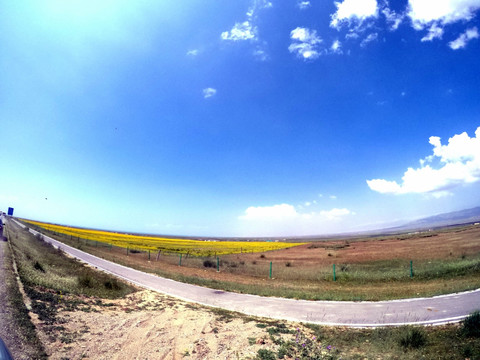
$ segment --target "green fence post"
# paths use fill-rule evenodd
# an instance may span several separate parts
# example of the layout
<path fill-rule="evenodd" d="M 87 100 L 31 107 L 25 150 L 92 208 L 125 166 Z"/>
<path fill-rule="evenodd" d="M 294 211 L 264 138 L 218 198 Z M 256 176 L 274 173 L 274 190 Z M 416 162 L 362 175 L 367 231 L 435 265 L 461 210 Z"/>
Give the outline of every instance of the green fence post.
<path fill-rule="evenodd" d="M 336 275 L 335 264 L 333 264 L 333 281 L 336 281 Z"/>
<path fill-rule="evenodd" d="M 413 278 L 413 262 L 411 259 L 410 264 L 410 277 Z"/>
<path fill-rule="evenodd" d="M 269 278 L 272 279 L 272 262 L 270 262 L 270 265 Z"/>
<path fill-rule="evenodd" d="M 217 255 L 217 272 L 219 272 L 219 258 Z"/>
<path fill-rule="evenodd" d="M 180 254 L 179 261 L 179 266 L 181 266 L 182 258 L 182 254 Z"/>
<path fill-rule="evenodd" d="M 129 248 L 127 246 L 126 251 L 128 257 L 129 252 Z"/>
<path fill-rule="evenodd" d="M 150 250 L 148 250 L 148 259 L 150 262 Z"/>

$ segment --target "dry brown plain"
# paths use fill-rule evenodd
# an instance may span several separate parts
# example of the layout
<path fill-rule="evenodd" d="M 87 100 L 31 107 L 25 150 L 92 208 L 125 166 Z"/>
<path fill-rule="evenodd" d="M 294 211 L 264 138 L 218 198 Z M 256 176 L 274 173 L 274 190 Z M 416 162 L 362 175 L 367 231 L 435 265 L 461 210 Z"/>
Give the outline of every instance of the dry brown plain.
<path fill-rule="evenodd" d="M 444 262 L 457 263 L 463 261 L 472 261 L 478 265 L 478 259 L 480 255 L 480 226 L 471 225 L 410 234 L 392 235 L 380 237 L 318 241 L 287 249 L 268 252 L 235 254 L 222 256 L 220 269 L 217 273 L 215 266 L 208 268 L 204 266 L 205 258 L 183 257 L 180 264 L 179 255 L 158 255 L 151 253 L 149 262 L 147 253 L 131 253 L 127 256 L 125 249 L 98 246 L 91 243 L 78 242 L 55 236 L 60 240 L 107 259 L 142 270 L 179 280 L 231 291 L 246 292 L 269 296 L 280 296 L 310 299 L 351 300 L 380 300 L 420 296 L 428 296 L 471 289 L 480 287 L 480 277 L 475 274 L 461 274 L 409 279 L 409 263 L 413 261 L 415 272 L 433 265 L 440 266 Z M 400 272 L 400 279 L 381 278 L 391 269 L 396 277 Z M 332 281 L 332 264 L 337 266 L 337 282 Z M 273 265 L 273 279 L 269 278 L 270 261 Z M 211 262 L 215 263 L 216 259 L 211 258 Z M 357 271 L 364 272 L 359 276 Z"/>

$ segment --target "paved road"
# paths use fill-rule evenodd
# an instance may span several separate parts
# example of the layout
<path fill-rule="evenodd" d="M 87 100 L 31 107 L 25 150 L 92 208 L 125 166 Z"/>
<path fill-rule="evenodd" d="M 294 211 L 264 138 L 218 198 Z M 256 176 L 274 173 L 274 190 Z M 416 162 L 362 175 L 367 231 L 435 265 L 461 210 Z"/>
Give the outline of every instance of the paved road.
<path fill-rule="evenodd" d="M 179 298 L 187 301 L 244 313 L 249 315 L 328 325 L 336 325 L 358 327 L 396 326 L 406 324 L 429 325 L 437 325 L 461 320 L 473 311 L 480 309 L 480 289 L 473 291 L 430 298 L 424 298 L 388 301 L 366 302 L 307 301 L 242 294 L 221 291 L 178 282 L 139 271 L 97 257 L 64 244 L 44 235 L 44 239 L 71 255 L 102 270 L 143 287 Z M 30 229 L 30 233 L 37 234 L 34 230 Z"/>

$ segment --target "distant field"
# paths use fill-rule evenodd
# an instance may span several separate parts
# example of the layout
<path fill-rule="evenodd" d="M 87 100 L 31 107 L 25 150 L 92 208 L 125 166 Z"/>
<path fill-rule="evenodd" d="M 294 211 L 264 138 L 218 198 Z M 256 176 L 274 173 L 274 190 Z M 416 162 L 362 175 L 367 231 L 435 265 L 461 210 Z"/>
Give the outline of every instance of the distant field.
<path fill-rule="evenodd" d="M 305 243 L 296 243 L 257 241 L 206 241 L 187 239 L 171 238 L 137 235 L 79 228 L 52 224 L 22 219 L 23 222 L 31 224 L 53 232 L 70 236 L 73 238 L 86 239 L 119 247 L 142 250 L 161 251 L 182 254 L 187 254 L 193 256 L 205 256 L 222 255 L 244 253 L 255 253 L 289 248 L 295 246 L 302 245 Z"/>

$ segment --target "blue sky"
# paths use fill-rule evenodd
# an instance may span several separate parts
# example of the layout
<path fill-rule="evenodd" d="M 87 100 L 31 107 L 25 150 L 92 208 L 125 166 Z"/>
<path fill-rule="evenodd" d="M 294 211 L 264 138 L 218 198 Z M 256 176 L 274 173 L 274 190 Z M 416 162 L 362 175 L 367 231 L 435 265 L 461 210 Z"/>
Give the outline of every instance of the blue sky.
<path fill-rule="evenodd" d="M 331 1 L 221 0 L 187 0 L 179 2 L 137 1 L 4 1 L 0 5 L 4 18 L 0 25 L 0 131 L 2 142 L 0 208 L 14 207 L 17 216 L 65 224 L 162 234 L 237 236 L 296 235 L 324 234 L 382 227 L 406 220 L 480 205 L 480 39 L 480 0 L 404 1 L 358 0 Z"/>

